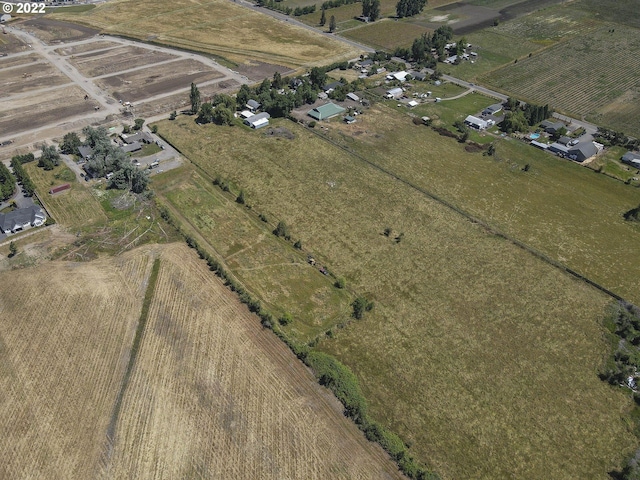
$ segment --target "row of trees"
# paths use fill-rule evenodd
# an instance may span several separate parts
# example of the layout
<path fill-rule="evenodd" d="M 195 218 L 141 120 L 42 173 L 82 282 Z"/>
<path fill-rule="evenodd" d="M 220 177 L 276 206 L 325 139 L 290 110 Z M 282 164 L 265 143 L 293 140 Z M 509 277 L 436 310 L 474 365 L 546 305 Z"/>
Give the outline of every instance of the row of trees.
<path fill-rule="evenodd" d="M 543 106 L 532 104 L 523 104 L 513 97 L 509 97 L 506 104 L 507 111 L 504 119 L 500 126 L 503 131 L 507 133 L 520 132 L 525 132 L 529 130 L 529 127 L 537 124 L 548 118 L 554 113 L 547 104 Z M 564 132 L 559 132 L 560 136 Z"/>
<path fill-rule="evenodd" d="M 374 21 L 380 18 L 381 11 L 380 10 L 380 0 L 362 0 L 362 15 L 369 18 L 369 21 Z"/>
<path fill-rule="evenodd" d="M 15 192 L 15 185 L 16 181 L 15 177 L 11 174 L 10 170 L 3 164 L 5 163 L 0 162 L 0 198 L 2 201 L 6 200 L 12 196 Z"/>
<path fill-rule="evenodd" d="M 441 62 L 445 57 L 445 45 L 449 43 L 453 37 L 453 29 L 449 26 L 442 26 L 434 31 L 432 35 L 424 34 L 414 40 L 410 49 L 400 47 L 395 50 L 394 55 L 409 61 L 414 61 L 420 65 L 432 68 L 436 66 L 436 59 L 431 52 L 434 48 Z M 464 39 L 457 43 L 457 45 L 463 45 Z"/>
<path fill-rule="evenodd" d="M 35 160 L 33 153 L 23 155 L 19 155 L 12 157 L 11 164 L 15 177 L 22 186 L 25 196 L 32 196 L 35 191 L 35 187 L 23 166 L 23 164 L 31 162 Z"/>
<path fill-rule="evenodd" d="M 95 176 L 101 177 L 113 172 L 113 175 L 109 181 L 108 187 L 123 190 L 128 189 L 135 193 L 143 193 L 148 187 L 149 182 L 148 173 L 135 167 L 128 156 L 119 147 L 112 143 L 108 135 L 106 128 L 102 127 L 95 128 L 88 126 L 83 129 L 83 134 L 86 136 L 85 145 L 90 146 L 93 151 L 92 157 L 86 164 L 86 170 Z"/>

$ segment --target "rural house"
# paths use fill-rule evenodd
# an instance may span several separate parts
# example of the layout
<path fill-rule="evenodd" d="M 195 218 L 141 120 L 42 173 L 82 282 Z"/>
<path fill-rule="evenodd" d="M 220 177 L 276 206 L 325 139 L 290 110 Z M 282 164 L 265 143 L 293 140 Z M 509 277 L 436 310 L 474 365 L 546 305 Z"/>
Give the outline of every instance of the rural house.
<path fill-rule="evenodd" d="M 540 123 L 540 127 L 545 130 L 545 132 L 550 134 L 554 134 L 559 130 L 562 128 L 566 128 L 565 124 L 562 122 L 553 122 L 549 120 L 544 120 L 544 121 Z"/>
<path fill-rule="evenodd" d="M 135 143 L 142 143 L 149 144 L 155 142 L 149 133 L 143 132 L 138 132 L 131 135 L 122 134 L 121 137 L 124 143 L 128 145 Z"/>
<path fill-rule="evenodd" d="M 308 115 L 318 121 L 325 120 L 329 119 L 342 113 L 346 110 L 344 108 L 330 102 L 324 105 L 314 108 L 308 112 Z"/>
<path fill-rule="evenodd" d="M 427 75 L 426 73 L 420 72 L 412 72 L 411 74 L 413 78 L 419 81 L 423 81 L 426 79 Z"/>
<path fill-rule="evenodd" d="M 621 161 L 636 168 L 640 168 L 640 154 L 634 153 L 630 151 L 628 151 L 621 157 Z"/>
<path fill-rule="evenodd" d="M 269 120 L 270 116 L 268 112 L 263 112 L 252 116 L 244 120 L 244 124 L 254 129 L 262 128 L 263 127 L 269 125 Z"/>
<path fill-rule="evenodd" d="M 45 223 L 46 216 L 40 207 L 34 204 L 33 206 L 14 210 L 5 214 L 0 214 L 0 231 L 5 234 L 14 233 L 30 226 L 35 227 L 40 226 Z"/>
<path fill-rule="evenodd" d="M 495 115 L 495 114 L 500 112 L 503 108 L 502 104 L 498 103 L 499 104 L 494 104 L 489 106 L 485 108 L 482 112 L 483 115 Z"/>
<path fill-rule="evenodd" d="M 83 161 L 87 161 L 90 160 L 93 154 L 93 149 L 89 146 L 78 146 L 78 151 Z"/>
<path fill-rule="evenodd" d="M 594 143 L 595 142 L 582 142 L 570 148 L 569 153 L 569 157 L 579 162 L 582 162 L 594 156 L 598 153 L 598 149 Z"/>
<path fill-rule="evenodd" d="M 342 82 L 337 81 L 324 85 L 322 88 L 324 92 L 328 94 L 332 92 L 337 88 L 343 86 Z"/>
<path fill-rule="evenodd" d="M 464 123 L 468 126 L 477 130 L 482 130 L 486 129 L 489 125 L 487 121 L 481 119 L 471 115 L 470 115 L 465 118 Z"/>
<path fill-rule="evenodd" d="M 119 148 L 125 153 L 130 153 L 138 151 L 142 149 L 142 145 L 140 142 L 136 141 L 125 145 L 123 145 Z"/>

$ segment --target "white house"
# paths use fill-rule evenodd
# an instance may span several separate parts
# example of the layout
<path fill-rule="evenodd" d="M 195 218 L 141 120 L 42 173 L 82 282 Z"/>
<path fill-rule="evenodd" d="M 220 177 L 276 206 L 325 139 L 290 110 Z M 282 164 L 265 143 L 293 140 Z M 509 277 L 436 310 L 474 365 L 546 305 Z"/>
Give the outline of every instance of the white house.
<path fill-rule="evenodd" d="M 249 126 L 252 128 L 257 129 L 269 125 L 269 120 L 270 116 L 267 112 L 263 112 L 252 116 L 244 120 L 244 124 Z"/>

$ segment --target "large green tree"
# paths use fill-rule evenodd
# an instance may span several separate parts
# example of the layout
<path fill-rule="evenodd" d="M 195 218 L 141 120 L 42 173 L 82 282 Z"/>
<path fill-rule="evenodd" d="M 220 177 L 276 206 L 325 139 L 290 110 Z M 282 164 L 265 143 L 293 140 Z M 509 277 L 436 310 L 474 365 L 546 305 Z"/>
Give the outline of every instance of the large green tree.
<path fill-rule="evenodd" d="M 415 15 L 421 12 L 426 5 L 427 1 L 425 0 L 399 0 L 396 6 L 396 13 L 399 18 L 407 17 Z"/>
<path fill-rule="evenodd" d="M 55 146 L 54 145 L 46 146 L 43 145 L 41 151 L 41 155 L 38 162 L 38 166 L 42 167 L 46 170 L 51 170 L 59 164 L 60 156 Z"/>
<path fill-rule="evenodd" d="M 63 136 L 63 141 L 60 146 L 61 151 L 66 154 L 78 154 L 78 148 L 82 143 L 78 135 L 74 132 L 69 132 Z"/>
<path fill-rule="evenodd" d="M 198 88 L 194 82 L 191 85 L 190 97 L 191 109 L 191 114 L 195 114 L 199 112 L 201 104 L 201 99 L 200 92 Z"/>

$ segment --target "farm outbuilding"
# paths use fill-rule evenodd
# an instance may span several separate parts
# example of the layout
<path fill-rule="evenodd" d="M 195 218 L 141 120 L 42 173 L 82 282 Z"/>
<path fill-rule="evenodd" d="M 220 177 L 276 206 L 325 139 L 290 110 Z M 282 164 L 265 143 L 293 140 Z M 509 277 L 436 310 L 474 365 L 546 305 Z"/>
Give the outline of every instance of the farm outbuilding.
<path fill-rule="evenodd" d="M 57 186 L 50 189 L 49 193 L 53 195 L 54 194 L 70 189 L 71 185 L 69 183 L 65 183 Z"/>
<path fill-rule="evenodd" d="M 339 115 L 345 111 L 345 108 L 339 106 L 330 102 L 326 104 L 315 108 L 314 108 L 308 112 L 308 115 L 318 121 L 325 120 L 329 119 L 335 116 Z"/>
<path fill-rule="evenodd" d="M 346 97 L 350 99 L 351 100 L 358 102 L 360 101 L 360 98 L 354 93 L 350 92 L 346 94 Z"/>
<path fill-rule="evenodd" d="M 640 169 L 640 154 L 635 153 L 630 151 L 627 151 L 621 158 L 622 162 Z"/>
<path fill-rule="evenodd" d="M 252 112 L 254 112 L 257 110 L 261 107 L 261 104 L 255 100 L 251 99 L 246 103 L 246 107 Z"/>
<path fill-rule="evenodd" d="M 269 125 L 269 120 L 270 116 L 268 112 L 263 112 L 252 116 L 244 120 L 244 124 L 254 129 L 262 128 L 263 127 Z"/>
<path fill-rule="evenodd" d="M 401 97 L 405 93 L 404 92 L 401 87 L 398 87 L 391 89 L 386 92 L 386 97 L 390 99 L 396 99 Z"/>
<path fill-rule="evenodd" d="M 351 116 L 346 116 L 345 115 L 344 120 L 347 124 L 351 124 L 356 122 L 356 121 L 355 117 Z"/>
<path fill-rule="evenodd" d="M 44 224 L 46 217 L 40 206 L 34 205 L 33 206 L 14 210 L 5 214 L 0 214 L 0 232 L 7 234 L 8 233 L 14 233 L 30 226 L 35 227 Z"/>
<path fill-rule="evenodd" d="M 489 125 L 487 121 L 481 119 L 471 115 L 470 115 L 465 118 L 464 123 L 470 127 L 478 130 L 482 130 L 486 129 Z"/>
<path fill-rule="evenodd" d="M 599 152 L 594 142 L 582 142 L 570 148 L 569 152 L 569 156 L 579 162 L 582 162 L 594 156 Z"/>
<path fill-rule="evenodd" d="M 485 108 L 482 112 L 483 115 L 494 115 L 499 112 L 502 111 L 503 107 L 502 104 L 498 103 L 499 104 L 494 104 L 489 106 Z"/>

